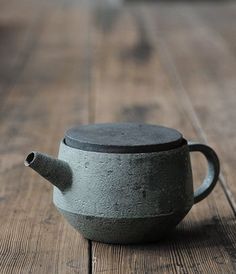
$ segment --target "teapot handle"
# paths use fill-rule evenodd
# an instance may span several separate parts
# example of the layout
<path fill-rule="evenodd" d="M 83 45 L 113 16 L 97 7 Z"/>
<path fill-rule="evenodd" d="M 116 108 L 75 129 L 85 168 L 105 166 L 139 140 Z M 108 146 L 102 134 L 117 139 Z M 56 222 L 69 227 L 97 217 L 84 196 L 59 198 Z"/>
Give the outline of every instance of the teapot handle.
<path fill-rule="evenodd" d="M 220 165 L 218 157 L 214 150 L 208 146 L 204 144 L 195 143 L 191 142 L 188 142 L 189 151 L 192 152 L 196 151 L 200 152 L 205 156 L 208 163 L 208 172 L 200 187 L 194 192 L 194 204 L 198 203 L 199 202 L 209 195 L 211 191 L 212 191 L 216 184 L 219 176 L 220 169 Z"/>

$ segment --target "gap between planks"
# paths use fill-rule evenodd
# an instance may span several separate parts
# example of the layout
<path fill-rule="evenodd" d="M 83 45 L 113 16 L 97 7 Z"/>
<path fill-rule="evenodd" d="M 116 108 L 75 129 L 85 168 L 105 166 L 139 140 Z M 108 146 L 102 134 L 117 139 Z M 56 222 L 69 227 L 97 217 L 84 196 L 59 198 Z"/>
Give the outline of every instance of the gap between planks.
<path fill-rule="evenodd" d="M 179 88 L 176 88 L 176 92 L 178 92 L 181 99 L 185 101 L 183 105 L 185 114 L 189 117 L 196 132 L 200 140 L 207 145 L 208 141 L 207 136 L 202 126 L 199 118 L 196 112 L 188 94 L 183 84 L 176 67 L 170 52 L 162 35 L 161 31 L 156 28 L 158 35 L 159 40 L 157 41 L 156 37 L 156 33 L 152 32 L 154 23 L 152 20 L 153 17 L 147 14 L 145 9 L 141 8 L 143 9 L 139 9 L 139 16 L 141 16 L 145 23 L 146 31 L 149 36 L 149 38 L 158 48 L 160 52 L 160 59 L 164 68 L 166 69 L 166 73 L 170 76 L 170 78 L 175 83 L 173 84 Z M 221 170 L 219 177 L 219 181 L 225 195 L 236 217 L 236 201 L 223 173 Z"/>
<path fill-rule="evenodd" d="M 193 271 L 200 269 L 205 269 L 201 265 L 202 260 L 207 254 L 208 259 L 209 253 L 216 251 L 211 245 L 208 246 L 207 250 L 202 249 L 199 254 L 198 244 L 198 240 L 194 241 L 194 236 L 193 238 L 193 245 L 192 249 L 186 251 L 184 244 L 180 242 L 176 242 L 168 244 L 167 250 L 168 256 L 163 260 L 167 263 L 163 265 L 163 261 L 158 257 L 155 255 L 166 250 L 157 249 L 155 254 L 152 249 L 150 250 L 141 250 L 133 248 L 128 248 L 121 246 L 108 246 L 98 243 L 94 242 L 93 248 L 93 252 L 94 256 L 98 255 L 99 257 L 97 264 L 93 264 L 94 272 L 108 271 L 112 272 L 117 273 L 117 271 L 128 271 L 130 265 L 133 271 L 140 270 L 145 268 L 145 271 L 153 270 L 152 265 L 157 266 L 159 262 L 159 269 L 171 269 L 172 271 L 179 272 L 184 265 L 185 269 L 189 266 L 192 267 L 192 263 L 195 268 L 188 270 Z M 105 119 L 117 120 L 121 118 L 115 115 L 120 112 L 121 107 L 126 99 L 130 99 L 130 102 L 133 101 L 133 97 L 129 98 L 124 95 L 124 98 L 119 98 L 118 89 L 116 94 L 117 96 L 117 104 L 119 104 L 119 99 L 121 104 L 117 109 L 115 104 L 109 111 L 104 109 L 110 102 L 116 103 L 115 99 L 110 96 L 109 101 L 101 99 L 102 95 L 104 96 L 108 95 L 111 96 L 110 93 L 106 93 L 108 89 L 113 87 L 113 85 L 109 85 L 113 80 L 107 80 L 108 84 L 106 81 L 106 76 L 109 77 L 109 72 L 104 70 L 105 71 L 101 72 L 101 67 L 105 67 L 103 63 L 101 63 L 98 66 L 99 72 L 100 82 L 100 87 L 97 88 L 98 95 L 97 96 L 97 100 L 100 100 L 100 107 L 98 103 L 98 107 L 96 120 L 98 119 L 99 122 Z M 223 258 L 225 255 L 225 261 L 232 261 L 228 259 L 233 256 L 230 251 L 230 249 L 226 248 L 227 253 L 222 252 L 222 247 L 224 243 L 223 239 L 219 244 L 218 239 L 221 234 L 223 234 L 222 231 L 218 231 L 211 239 L 208 243 L 212 243 L 211 241 L 218 243 L 220 248 L 217 251 Z M 99 46 L 102 46 L 102 50 L 99 54 L 103 53 L 105 55 L 103 57 L 107 55 L 107 50 L 109 47 L 115 47 L 115 40 L 109 40 L 109 38 L 101 36 L 100 39 Z M 218 210 L 215 203 L 209 208 L 215 208 L 214 212 L 217 216 L 212 217 L 213 225 L 215 225 L 214 221 L 218 217 Z M 186 106 L 182 106 L 187 102 L 184 101 L 180 108 L 185 107 L 184 111 L 182 110 L 181 116 L 186 116 L 186 112 L 189 116 L 188 109 Z M 228 203 L 229 202 L 224 202 L 227 208 L 231 215 L 232 214 L 232 210 Z M 213 269 L 213 264 L 209 266 L 205 261 L 202 265 L 208 265 L 206 269 Z M 111 62 L 115 60 L 110 57 L 109 64 L 113 64 L 112 68 L 117 67 Z M 172 86 L 174 81 L 169 73 L 169 78 L 173 81 L 169 84 Z M 162 64 L 164 70 L 168 69 L 168 66 Z M 215 269 L 224 269 L 224 266 L 220 266 Z M 193 121 L 189 119 L 190 120 L 191 128 L 193 127 Z M 234 267 L 230 268 L 230 263 L 228 270 L 233 271 Z M 199 135 L 199 134 L 194 127 L 194 133 L 198 133 L 195 135 Z M 153 257 L 153 264 L 150 265 L 150 261 Z M 182 259 L 184 255 L 188 255 L 186 259 Z M 159 40 L 158 43 L 154 48 L 158 49 Z M 101 74 L 105 75 L 105 78 L 102 79 Z M 231 249 L 232 242 L 226 242 L 229 243 Z M 131 72 L 128 76 L 134 76 Z M 106 115 L 101 113 L 103 109 Z M 113 56 L 116 51 L 113 49 Z M 119 82 L 121 88 L 124 87 Z M 221 198 L 225 198 L 224 193 Z M 161 63 L 166 61 L 164 58 Z M 118 272 L 121 273 L 130 273 L 128 272 Z M 146 253 L 149 255 L 145 258 Z M 233 273 L 229 271 L 228 272 L 226 268 L 226 272 Z M 168 264 L 169 260 L 170 257 L 170 264 Z M 131 70 L 134 68 L 130 66 Z M 181 91 L 181 98 L 183 95 Z M 153 44 L 156 44 L 155 40 Z M 110 67 L 107 69 L 111 69 L 111 65 Z M 110 76 L 114 76 L 111 73 Z M 130 79 L 131 82 L 134 79 Z M 221 186 L 219 190 L 222 190 Z M 225 229 L 224 232 L 228 232 Z M 217 237 L 214 239 L 215 235 Z M 150 254 L 147 253 L 150 251 Z M 209 263 L 211 260 L 208 260 Z M 148 37 L 149 39 L 152 37 Z M 224 191 L 220 191 L 221 193 Z M 186 245 L 188 246 L 188 242 Z M 177 248 L 182 247 L 179 249 Z M 99 81 L 98 84 L 99 87 Z M 226 199 L 223 200 L 226 201 Z M 149 262 L 149 264 L 146 263 Z"/>

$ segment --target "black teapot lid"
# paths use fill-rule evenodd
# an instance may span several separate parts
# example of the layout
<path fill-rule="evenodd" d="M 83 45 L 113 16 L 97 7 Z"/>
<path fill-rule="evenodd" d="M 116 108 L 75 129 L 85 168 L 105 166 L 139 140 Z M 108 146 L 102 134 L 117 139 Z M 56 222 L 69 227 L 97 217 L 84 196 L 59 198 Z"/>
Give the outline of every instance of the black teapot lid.
<path fill-rule="evenodd" d="M 139 153 L 163 151 L 178 147 L 186 143 L 186 142 L 181 133 L 174 129 L 169 128 L 157 125 L 134 123 L 104 123 L 102 124 L 92 124 L 71 128 L 66 132 L 64 141 L 66 145 L 82 150 L 89 151 L 109 153 Z"/>

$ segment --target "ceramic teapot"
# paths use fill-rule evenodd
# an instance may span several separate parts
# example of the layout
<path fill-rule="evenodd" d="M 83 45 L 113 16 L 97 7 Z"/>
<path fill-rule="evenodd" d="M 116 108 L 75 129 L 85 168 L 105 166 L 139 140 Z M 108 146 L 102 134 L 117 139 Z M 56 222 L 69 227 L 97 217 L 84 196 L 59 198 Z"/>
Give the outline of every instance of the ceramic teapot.
<path fill-rule="evenodd" d="M 54 185 L 53 200 L 56 207 L 74 228 L 78 230 L 85 238 L 108 243 L 135 243 L 156 241 L 162 238 L 165 234 L 176 226 L 186 215 L 194 204 L 205 198 L 213 190 L 219 175 L 219 161 L 217 155 L 209 146 L 202 144 L 188 143 L 177 130 L 161 126 L 135 123 L 110 123 L 106 124 L 95 124 L 79 126 L 68 130 L 60 144 L 58 160 L 38 152 L 30 152 L 25 161 L 25 165 L 31 167 Z M 194 193 L 190 157 L 190 151 L 198 151 L 204 154 L 208 163 L 208 173 L 201 186 Z"/>

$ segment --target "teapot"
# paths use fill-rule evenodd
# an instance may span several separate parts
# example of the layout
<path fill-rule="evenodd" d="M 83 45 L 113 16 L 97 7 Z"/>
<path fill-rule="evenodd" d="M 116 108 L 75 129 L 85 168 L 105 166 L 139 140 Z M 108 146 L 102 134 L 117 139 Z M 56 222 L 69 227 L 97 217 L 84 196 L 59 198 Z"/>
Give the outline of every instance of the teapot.
<path fill-rule="evenodd" d="M 187 142 L 181 133 L 174 129 L 162 126 L 139 123 L 105 123 L 84 125 L 68 129 L 60 145 L 58 159 L 54 159 L 46 154 L 33 151 L 25 159 L 25 165 L 33 169 L 46 179 L 53 184 L 53 200 L 54 204 L 72 226 L 88 239 L 108 243 L 125 244 L 157 241 L 161 239 L 179 223 L 186 215 L 193 205 L 204 199 L 214 188 L 218 179 L 220 167 L 218 158 L 213 149 L 204 144 Z M 199 151 L 206 157 L 208 164 L 208 172 L 201 186 L 194 191 L 190 155 L 191 151 Z"/>

